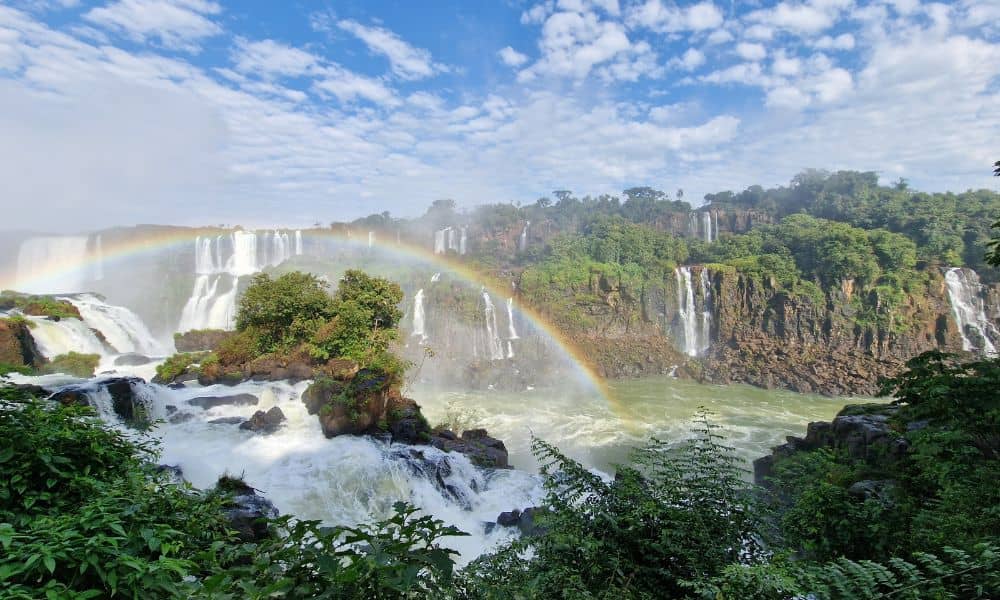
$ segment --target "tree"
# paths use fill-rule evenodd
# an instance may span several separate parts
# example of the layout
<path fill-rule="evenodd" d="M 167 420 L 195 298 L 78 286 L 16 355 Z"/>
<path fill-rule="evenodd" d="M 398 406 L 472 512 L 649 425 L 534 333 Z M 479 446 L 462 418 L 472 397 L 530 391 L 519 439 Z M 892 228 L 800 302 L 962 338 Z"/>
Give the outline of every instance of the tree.
<path fill-rule="evenodd" d="M 334 298 L 337 303 L 354 302 L 361 308 L 370 312 L 370 327 L 384 330 L 395 329 L 403 314 L 398 307 L 403 298 L 403 293 L 399 285 L 382 278 L 372 277 L 360 270 L 350 269 L 344 274 Z"/>
<path fill-rule="evenodd" d="M 327 284 L 313 275 L 300 272 L 290 272 L 272 280 L 266 273 L 256 275 L 240 300 L 236 320 L 236 329 L 240 332 L 248 332 L 257 339 L 259 352 L 269 352 L 290 347 L 307 339 L 314 333 L 321 323 L 335 314 L 335 306 L 333 300 L 327 292 Z"/>

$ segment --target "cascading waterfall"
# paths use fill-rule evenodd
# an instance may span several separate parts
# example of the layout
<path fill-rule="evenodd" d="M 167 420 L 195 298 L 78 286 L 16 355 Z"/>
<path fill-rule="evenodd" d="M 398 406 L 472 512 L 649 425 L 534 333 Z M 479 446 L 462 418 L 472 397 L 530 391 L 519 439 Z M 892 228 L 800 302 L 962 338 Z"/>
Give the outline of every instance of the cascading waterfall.
<path fill-rule="evenodd" d="M 446 239 L 447 233 L 451 228 L 446 228 L 441 230 L 436 230 L 434 233 L 434 254 L 443 254 L 446 250 Z"/>
<path fill-rule="evenodd" d="M 702 268 L 700 275 L 700 280 L 703 304 L 700 343 L 698 347 L 699 354 L 702 354 L 709 349 L 711 343 L 712 301 L 710 281 L 710 275 L 707 268 Z"/>
<path fill-rule="evenodd" d="M 528 234 L 530 225 L 530 221 L 526 221 L 524 229 L 523 229 L 519 239 L 519 251 L 523 252 L 526 250 L 528 241 Z"/>
<path fill-rule="evenodd" d="M 503 348 L 503 344 L 498 331 L 495 308 L 490 296 L 484 289 L 482 293 L 484 304 L 484 315 L 487 353 L 492 360 L 501 360 L 505 358 L 505 354 Z"/>
<path fill-rule="evenodd" d="M 507 353 L 507 358 L 509 359 L 514 358 L 514 353 L 512 341 L 519 339 L 519 337 L 516 331 L 513 313 L 513 304 L 514 298 L 510 297 L 506 302 L 508 322 Z"/>
<path fill-rule="evenodd" d="M 45 358 L 51 359 L 57 356 L 71 352 L 90 354 L 104 355 L 108 352 L 105 346 L 86 323 L 76 318 L 66 318 L 56 321 L 41 317 L 28 317 L 33 324 L 30 330 L 31 335 L 38 349 Z"/>
<path fill-rule="evenodd" d="M 168 349 L 155 339 L 147 327 L 135 313 L 124 307 L 107 304 L 98 297 L 88 294 L 64 298 L 77 308 L 88 326 L 100 332 L 115 351 L 119 353 L 139 353 L 152 356 L 168 354 Z"/>
<path fill-rule="evenodd" d="M 427 341 L 425 326 L 424 291 L 420 288 L 414 297 L 413 322 L 413 331 L 410 337 L 415 337 L 419 336 L 421 344 Z"/>
<path fill-rule="evenodd" d="M 196 329 L 229 329 L 233 326 L 240 278 L 259 272 L 266 266 L 276 266 L 296 255 L 300 255 L 303 249 L 301 231 L 295 231 L 294 242 L 287 232 L 276 230 L 259 235 L 251 231 L 236 230 L 229 234 L 212 237 L 198 237 L 195 242 L 195 271 L 196 277 L 191 294 L 184 306 L 178 328 L 181 332 Z"/>
<path fill-rule="evenodd" d="M 208 490 L 223 473 L 241 473 L 248 484 L 261 490 L 283 512 L 304 519 L 318 519 L 329 525 L 354 525 L 390 516 L 395 502 L 404 501 L 472 535 L 445 539 L 445 544 L 461 552 L 464 563 L 511 535 L 510 529 L 498 527 L 487 533 L 484 523 L 494 521 L 500 512 L 540 504 L 544 494 L 540 477 L 522 471 L 501 469 L 488 473 L 479 470 L 462 454 L 444 452 L 432 447 L 381 443 L 369 437 L 345 435 L 326 440 L 316 416 L 308 414 L 301 397 L 309 382 L 292 385 L 286 382 L 248 382 L 233 386 L 193 387 L 175 390 L 136 381 L 130 387 L 151 417 L 166 420 L 152 432 L 161 442 L 161 463 L 179 466 L 187 480 L 197 487 Z M 288 419 L 269 435 L 254 434 L 231 424 L 211 423 L 219 418 L 247 418 L 256 410 L 267 410 L 277 405 Z M 85 384 L 85 393 L 106 421 L 119 425 L 107 388 L 96 381 Z M 256 406 L 222 404 L 206 410 L 190 402 L 196 397 L 229 396 L 248 393 L 256 398 Z"/>
<path fill-rule="evenodd" d="M 698 355 L 699 350 L 698 329 L 694 296 L 690 267 L 679 267 L 674 270 L 678 288 L 678 313 L 681 320 L 684 337 L 684 352 L 688 355 L 693 357 Z"/>
<path fill-rule="evenodd" d="M 713 242 L 713 229 L 712 214 L 707 211 L 701 213 L 702 215 L 702 225 L 703 239 L 709 243 Z"/>
<path fill-rule="evenodd" d="M 431 283 L 435 283 L 439 281 L 441 276 L 441 272 L 438 272 L 433 274 L 430 280 Z"/>
<path fill-rule="evenodd" d="M 16 278 L 16 290 L 27 293 L 70 293 L 86 291 L 85 278 L 94 273 L 88 273 L 82 269 L 66 269 L 67 265 L 77 264 L 84 257 L 88 256 L 88 236 L 51 236 L 30 238 L 21 243 L 18 254 Z"/>
<path fill-rule="evenodd" d="M 458 251 L 460 255 L 465 255 L 467 246 L 467 228 L 462 226 L 460 233 Z"/>
<path fill-rule="evenodd" d="M 989 357 L 997 356 L 997 345 L 1000 341 L 1000 332 L 986 315 L 984 302 L 981 291 L 982 287 L 977 274 L 972 269 L 952 268 L 945 273 L 945 279 L 952 311 L 962 339 L 963 350 L 978 352 Z M 970 340 L 970 335 L 976 338 Z"/>

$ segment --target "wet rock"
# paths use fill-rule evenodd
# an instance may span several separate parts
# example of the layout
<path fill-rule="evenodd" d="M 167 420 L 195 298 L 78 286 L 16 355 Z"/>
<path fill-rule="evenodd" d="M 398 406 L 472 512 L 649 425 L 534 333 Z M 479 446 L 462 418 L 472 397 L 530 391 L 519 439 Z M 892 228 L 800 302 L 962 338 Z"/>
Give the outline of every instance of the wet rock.
<path fill-rule="evenodd" d="M 393 441 L 408 444 L 426 444 L 431 440 L 430 427 L 415 401 L 397 395 L 390 396 L 387 409 L 387 422 Z"/>
<path fill-rule="evenodd" d="M 522 536 L 530 537 L 542 535 L 547 531 L 536 522 L 536 518 L 541 514 L 545 512 L 545 509 L 540 507 L 528 507 L 522 511 L 517 509 L 510 511 L 501 513 L 497 518 L 496 525 L 504 527 L 516 527 L 520 531 Z"/>
<path fill-rule="evenodd" d="M 212 419 L 207 422 L 210 424 L 238 425 L 242 424 L 246 420 L 242 417 L 237 416 L 233 417 L 224 417 L 220 418 Z"/>
<path fill-rule="evenodd" d="M 275 431 L 286 418 L 280 408 L 276 406 L 270 409 L 266 412 L 258 410 L 254 414 L 250 419 L 240 424 L 240 429 L 264 433 L 271 433 Z"/>
<path fill-rule="evenodd" d="M 136 353 L 126 353 L 128 354 L 123 354 L 115 358 L 114 363 L 115 366 L 140 366 L 152 362 L 152 359 L 144 355 Z"/>
<path fill-rule="evenodd" d="M 175 484 L 179 485 L 186 482 L 181 467 L 173 465 L 169 465 L 159 464 L 154 467 L 154 472 L 165 474 L 169 482 Z"/>
<path fill-rule="evenodd" d="M 502 441 L 489 436 L 484 428 L 464 431 L 459 439 L 450 439 L 441 436 L 439 432 L 431 436 L 431 444 L 440 449 L 451 452 L 458 452 L 466 455 L 477 466 L 488 468 L 510 468 L 508 451 Z"/>
<path fill-rule="evenodd" d="M 127 425 L 134 427 L 142 427 L 148 424 L 148 416 L 146 408 L 141 398 L 136 395 L 135 384 L 141 385 L 145 383 L 144 379 L 133 377 L 114 377 L 78 385 L 67 386 L 59 389 L 48 398 L 63 404 L 92 405 L 91 394 L 98 392 L 102 388 L 107 391 L 111 399 L 111 407 L 113 412 Z"/>
<path fill-rule="evenodd" d="M 236 406 L 254 406 L 258 404 L 259 398 L 252 394 L 246 393 L 226 396 L 213 396 L 197 397 L 187 401 L 190 405 L 199 407 L 206 410 L 220 406 L 225 406 L 229 405 Z"/>
<path fill-rule="evenodd" d="M 0 364 L 33 368 L 41 366 L 46 360 L 37 348 L 31 335 L 30 330 L 25 322 L 0 318 Z"/>
<path fill-rule="evenodd" d="M 318 414 L 323 406 L 342 393 L 346 389 L 347 385 L 343 382 L 327 378 L 318 378 L 314 383 L 309 386 L 302 395 L 301 399 L 307 410 L 310 415 Z"/>
<path fill-rule="evenodd" d="M 429 454 L 415 448 L 404 448 L 397 449 L 394 453 L 395 457 L 404 461 L 414 475 L 432 482 L 439 491 L 454 502 L 461 505 L 465 510 L 471 510 L 471 500 L 461 487 L 448 481 L 454 472 L 454 468 L 448 456 L 442 456 L 436 453 Z"/>
<path fill-rule="evenodd" d="M 238 534 L 241 540 L 248 543 L 260 541 L 268 538 L 271 534 L 267 520 L 278 516 L 278 510 L 270 501 L 261 495 L 253 488 L 240 480 L 228 477 L 222 477 L 216 485 L 217 490 L 229 495 L 224 514 L 230 525 Z"/>

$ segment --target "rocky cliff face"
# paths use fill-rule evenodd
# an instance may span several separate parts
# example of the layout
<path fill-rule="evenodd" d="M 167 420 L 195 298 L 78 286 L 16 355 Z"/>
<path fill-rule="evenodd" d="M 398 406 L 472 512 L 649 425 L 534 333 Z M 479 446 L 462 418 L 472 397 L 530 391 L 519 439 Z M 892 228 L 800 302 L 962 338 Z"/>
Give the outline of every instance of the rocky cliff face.
<path fill-rule="evenodd" d="M 875 395 L 879 379 L 897 373 L 908 359 L 931 349 L 959 352 L 963 347 L 943 276 L 933 273 L 927 284 L 908 294 L 897 307 L 862 314 L 861 291 L 849 280 L 835 288 L 797 296 L 781 289 L 773 282 L 722 269 L 710 269 L 702 285 L 702 266 L 688 268 L 693 290 L 689 297 L 682 278 L 634 290 L 596 276 L 590 285 L 592 299 L 584 308 L 595 325 L 579 328 L 563 323 L 568 336 L 585 349 L 600 374 L 609 377 L 636 376 L 674 372 L 679 376 L 720 383 L 747 383 L 768 388 L 780 388 L 833 395 Z M 1000 289 L 996 286 L 983 290 L 987 317 L 1000 320 Z M 878 297 L 865 297 L 865 306 L 879 306 Z M 693 334 L 697 343 L 684 343 Z"/>
<path fill-rule="evenodd" d="M 715 326 L 713 344 L 704 361 L 705 377 L 718 382 L 745 382 L 765 387 L 781 387 L 804 392 L 816 392 L 837 395 L 874 395 L 879 378 L 896 373 L 909 358 L 931 349 L 960 351 L 962 346 L 959 332 L 951 315 L 951 310 L 943 279 L 936 277 L 920 292 L 908 294 L 902 304 L 883 316 L 897 325 L 866 323 L 859 315 L 852 282 L 843 282 L 839 289 L 828 290 L 824 298 L 795 297 L 776 289 L 774 285 L 737 274 L 719 273 L 712 278 L 716 301 L 713 309 Z"/>

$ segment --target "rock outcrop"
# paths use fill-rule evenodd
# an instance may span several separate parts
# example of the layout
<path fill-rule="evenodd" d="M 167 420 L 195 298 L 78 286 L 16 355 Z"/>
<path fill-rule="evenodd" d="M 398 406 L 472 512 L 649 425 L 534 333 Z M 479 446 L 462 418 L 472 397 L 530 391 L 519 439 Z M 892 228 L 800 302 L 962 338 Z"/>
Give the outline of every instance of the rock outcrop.
<path fill-rule="evenodd" d="M 21 367 L 36 368 L 47 362 L 36 346 L 28 328 L 26 321 L 17 319 L 8 319 L 0 318 L 0 364 Z"/>
<path fill-rule="evenodd" d="M 261 495 L 253 488 L 241 480 L 224 476 L 216 483 L 216 490 L 227 495 L 227 499 L 224 510 L 224 514 L 230 525 L 238 534 L 241 540 L 248 543 L 264 540 L 272 534 L 266 520 L 278 516 L 278 510 L 269 500 Z"/>
<path fill-rule="evenodd" d="M 245 430 L 262 433 L 272 433 L 278 429 L 281 423 L 287 419 L 279 407 L 275 406 L 265 412 L 258 410 L 247 421 L 240 423 L 240 429 Z"/>
<path fill-rule="evenodd" d="M 489 436 L 485 429 L 465 430 L 460 437 L 447 430 L 435 431 L 432 436 L 431 444 L 440 449 L 450 452 L 458 452 L 466 455 L 476 465 L 481 467 L 506 469 L 510 468 L 508 451 L 502 441 Z"/>
<path fill-rule="evenodd" d="M 217 329 L 206 329 L 202 330 L 195 330 L 174 334 L 174 344 L 178 352 L 194 352 L 215 350 L 221 343 L 232 336 L 235 332 Z"/>
<path fill-rule="evenodd" d="M 889 419 L 899 410 L 897 406 L 890 404 L 847 405 L 831 422 L 809 422 L 805 438 L 789 436 L 785 444 L 775 447 L 770 455 L 759 458 L 753 462 L 755 483 L 766 486 L 776 463 L 796 452 L 828 448 L 844 452 L 849 459 L 856 461 L 873 461 L 896 460 L 904 457 L 910 445 L 903 435 L 893 430 Z"/>
<path fill-rule="evenodd" d="M 259 398 L 253 394 L 246 393 L 224 396 L 206 396 L 193 398 L 187 402 L 191 405 L 199 407 L 206 410 L 216 407 L 229 405 L 238 406 L 254 406 L 258 404 Z"/>
<path fill-rule="evenodd" d="M 149 425 L 149 416 L 145 402 L 136 391 L 137 386 L 145 385 L 144 379 L 133 377 L 112 377 L 77 385 L 66 386 L 55 391 L 49 398 L 65 405 L 74 404 L 85 406 L 91 406 L 100 411 L 101 407 L 96 405 L 94 399 L 102 390 L 106 391 L 111 400 L 110 407 L 113 413 L 127 425 L 140 428 Z"/>

